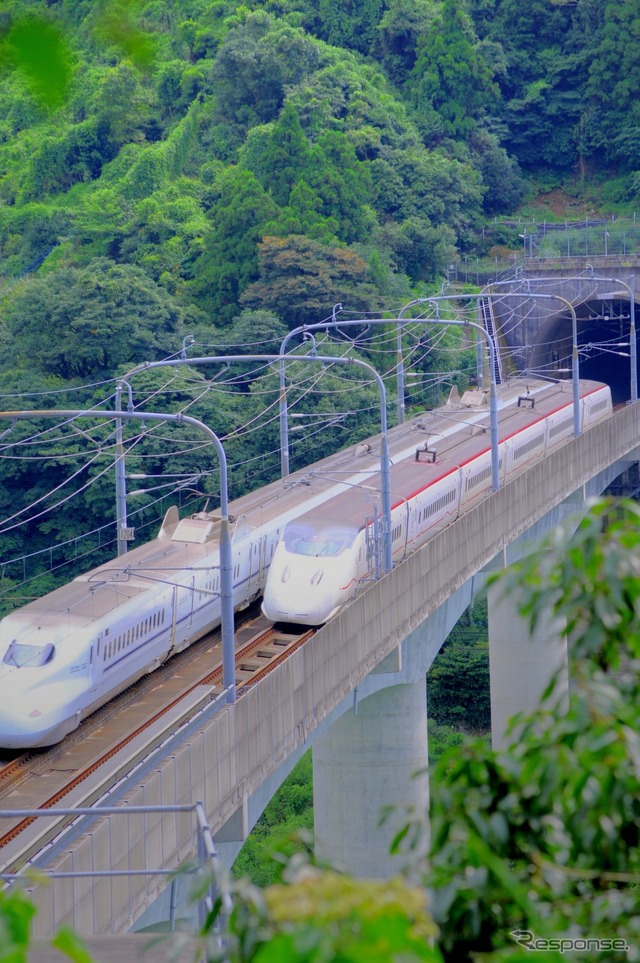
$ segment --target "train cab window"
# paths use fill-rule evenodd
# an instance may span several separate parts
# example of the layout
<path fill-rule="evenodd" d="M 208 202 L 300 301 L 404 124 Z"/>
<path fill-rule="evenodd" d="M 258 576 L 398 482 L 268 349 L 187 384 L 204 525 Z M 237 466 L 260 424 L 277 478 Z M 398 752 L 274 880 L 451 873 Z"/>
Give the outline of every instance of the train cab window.
<path fill-rule="evenodd" d="M 23 644 L 13 640 L 9 646 L 4 656 L 3 660 L 4 664 L 13 665 L 17 667 L 38 667 L 43 666 L 51 662 L 55 654 L 55 648 L 53 644 L 49 643 L 40 646 L 27 644 Z"/>
<path fill-rule="evenodd" d="M 356 528 L 349 528 L 338 526 L 328 526 L 318 523 L 295 520 L 286 526 L 284 532 L 284 540 L 286 549 L 294 554 L 319 557 L 336 557 L 352 545 L 358 533 Z"/>

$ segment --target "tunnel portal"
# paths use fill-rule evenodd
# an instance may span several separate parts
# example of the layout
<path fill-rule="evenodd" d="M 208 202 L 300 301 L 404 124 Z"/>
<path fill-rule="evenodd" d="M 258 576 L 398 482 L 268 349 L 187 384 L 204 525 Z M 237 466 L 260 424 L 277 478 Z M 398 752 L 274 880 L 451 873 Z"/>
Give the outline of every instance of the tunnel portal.
<path fill-rule="evenodd" d="M 614 404 L 623 403 L 631 398 L 631 307 L 630 300 L 620 295 L 612 298 L 598 297 L 575 305 L 580 376 L 607 383 L 611 386 Z M 528 369 L 550 377 L 570 378 L 573 338 L 573 323 L 570 311 L 561 311 L 545 320 L 537 329 L 536 343 L 530 343 L 526 365 Z"/>

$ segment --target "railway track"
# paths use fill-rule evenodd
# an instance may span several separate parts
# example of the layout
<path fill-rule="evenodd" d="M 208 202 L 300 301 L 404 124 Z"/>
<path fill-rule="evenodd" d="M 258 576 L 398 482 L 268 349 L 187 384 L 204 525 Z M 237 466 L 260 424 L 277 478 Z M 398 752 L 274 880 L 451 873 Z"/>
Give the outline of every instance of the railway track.
<path fill-rule="evenodd" d="M 122 750 L 141 742 L 126 758 L 129 771 L 222 691 L 222 650 L 219 630 L 176 656 L 90 717 L 58 745 L 46 750 L 33 750 L 0 761 L 0 810 L 5 813 L 35 809 L 49 809 L 61 804 L 80 806 L 90 806 L 126 775 L 116 758 Z M 314 634 L 314 629 L 289 627 L 285 631 L 254 612 L 236 631 L 236 684 L 238 697 Z M 61 831 L 65 821 L 15 816 L 4 816 L 0 822 L 0 867 L 3 872 L 14 872 Z"/>

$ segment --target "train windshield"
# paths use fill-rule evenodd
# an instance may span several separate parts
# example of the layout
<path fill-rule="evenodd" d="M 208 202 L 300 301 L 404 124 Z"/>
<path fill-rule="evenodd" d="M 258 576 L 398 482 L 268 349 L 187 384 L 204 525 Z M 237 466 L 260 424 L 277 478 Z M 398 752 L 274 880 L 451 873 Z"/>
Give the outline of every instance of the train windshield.
<path fill-rule="evenodd" d="M 47 664 L 53 659 L 55 651 L 55 647 L 49 643 L 41 646 L 17 643 L 14 639 L 9 646 L 4 656 L 3 662 L 8 665 L 12 665 L 18 667 L 39 667 Z"/>
<path fill-rule="evenodd" d="M 284 540 L 286 549 L 295 554 L 318 557 L 334 557 L 339 555 L 353 544 L 357 534 L 357 530 L 339 526 L 325 526 L 309 521 L 296 520 L 289 523 L 284 529 Z"/>

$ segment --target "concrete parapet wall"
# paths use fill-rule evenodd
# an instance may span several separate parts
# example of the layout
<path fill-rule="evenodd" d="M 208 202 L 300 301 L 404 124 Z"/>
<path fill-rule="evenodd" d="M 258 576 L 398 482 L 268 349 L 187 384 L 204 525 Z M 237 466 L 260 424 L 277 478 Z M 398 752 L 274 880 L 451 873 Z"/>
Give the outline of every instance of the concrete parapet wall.
<path fill-rule="evenodd" d="M 242 827 L 246 801 L 294 750 L 312 739 L 317 727 L 363 679 L 447 598 L 557 504 L 637 447 L 640 441 L 638 419 L 640 412 L 638 404 L 618 411 L 609 422 L 591 429 L 484 501 L 366 591 L 273 672 L 242 695 L 235 706 L 224 709 L 142 782 L 129 803 L 173 805 L 203 801 L 214 837 L 233 819 Z M 34 931 L 45 936 L 66 921 L 81 933 L 126 932 L 167 881 L 132 876 L 128 881 L 112 880 L 110 885 L 86 881 L 81 901 L 67 879 L 34 888 L 33 897 L 40 910 Z M 190 855 L 195 836 L 188 817 L 164 816 L 161 827 L 154 816 L 143 825 L 140 817 L 127 828 L 100 821 L 60 859 L 67 870 L 76 859 L 95 870 L 153 867 L 177 868 Z"/>

